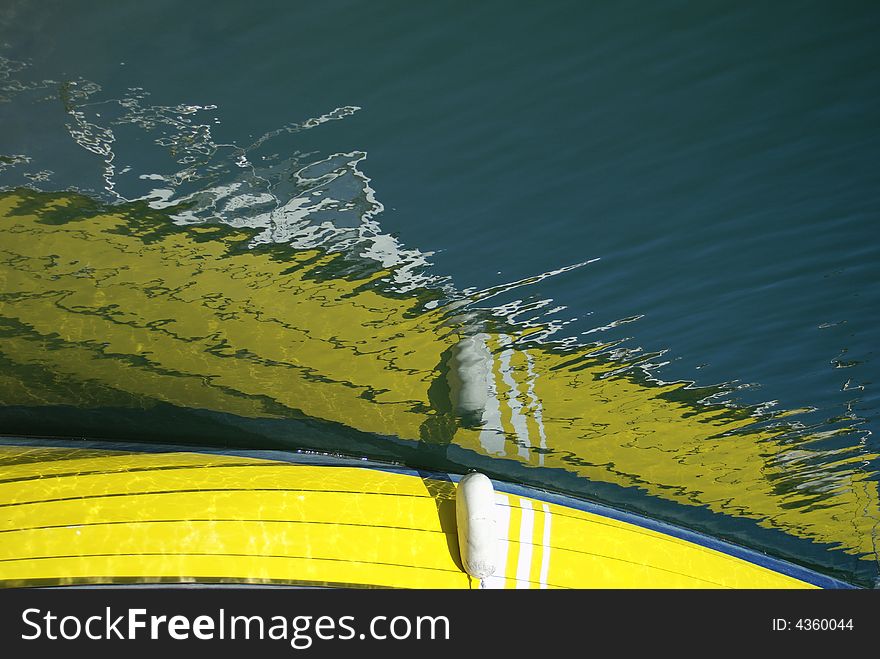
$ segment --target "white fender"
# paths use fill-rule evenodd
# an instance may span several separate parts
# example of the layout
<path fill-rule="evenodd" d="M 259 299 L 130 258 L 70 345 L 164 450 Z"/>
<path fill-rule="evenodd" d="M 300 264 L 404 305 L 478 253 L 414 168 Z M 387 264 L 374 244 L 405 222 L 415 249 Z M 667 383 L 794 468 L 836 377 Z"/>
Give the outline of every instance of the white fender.
<path fill-rule="evenodd" d="M 456 490 L 456 517 L 461 560 L 466 572 L 475 578 L 483 579 L 493 575 L 497 567 L 498 550 L 497 524 L 495 506 L 495 493 L 490 478 L 480 473 L 469 473 L 461 479 Z"/>

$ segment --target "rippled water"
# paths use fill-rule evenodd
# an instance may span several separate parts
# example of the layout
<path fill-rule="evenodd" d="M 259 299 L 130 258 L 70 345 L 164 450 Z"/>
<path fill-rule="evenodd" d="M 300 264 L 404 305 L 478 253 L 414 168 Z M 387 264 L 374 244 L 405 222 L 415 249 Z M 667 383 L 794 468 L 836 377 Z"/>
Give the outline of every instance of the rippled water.
<path fill-rule="evenodd" d="M 412 6 L 338 3 L 259 10 L 239 3 L 10 3 L 0 13 L 0 433 L 245 446 L 301 447 L 381 458 L 433 469 L 481 469 L 499 477 L 601 500 L 715 534 L 865 585 L 877 579 L 880 532 L 877 439 L 878 240 L 878 10 L 800 4 L 761 10 L 682 3 L 647 10 L 644 5 L 559 3 L 512 10 L 507 4 Z"/>

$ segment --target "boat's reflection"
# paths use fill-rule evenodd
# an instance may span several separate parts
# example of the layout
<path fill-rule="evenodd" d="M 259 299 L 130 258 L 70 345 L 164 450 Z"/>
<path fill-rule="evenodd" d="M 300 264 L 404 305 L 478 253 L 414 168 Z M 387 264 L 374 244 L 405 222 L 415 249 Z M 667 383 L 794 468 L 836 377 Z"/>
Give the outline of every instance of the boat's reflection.
<path fill-rule="evenodd" d="M 597 346 L 570 347 L 533 339 L 540 328 L 504 323 L 461 322 L 459 307 L 438 302 L 445 294 L 424 286 L 403 292 L 386 287 L 395 267 L 320 248 L 250 244 L 257 231 L 218 225 L 175 226 L 166 213 L 139 203 L 105 207 L 77 194 L 47 194 L 20 190 L 0 196 L 0 400 L 5 412 L 26 410 L 40 431 L 40 410 L 67 410 L 68 436 L 90 434 L 77 423 L 81 412 L 113 424 L 112 409 L 151 410 L 165 405 L 223 415 L 229 419 L 329 424 L 371 437 L 397 438 L 399 446 L 423 447 L 428 455 L 452 446 L 545 470 L 563 470 L 580 478 L 639 488 L 654 497 L 743 519 L 874 561 L 879 497 L 876 477 L 865 466 L 872 459 L 856 442 L 831 450 L 816 447 L 822 433 L 786 433 L 784 427 L 757 423 L 753 410 L 705 404 L 688 384 L 654 382 L 638 369 L 623 369 Z M 138 435 L 185 444 L 187 429 L 158 425 L 138 429 Z M 376 441 L 359 444 L 363 454 L 376 455 Z"/>

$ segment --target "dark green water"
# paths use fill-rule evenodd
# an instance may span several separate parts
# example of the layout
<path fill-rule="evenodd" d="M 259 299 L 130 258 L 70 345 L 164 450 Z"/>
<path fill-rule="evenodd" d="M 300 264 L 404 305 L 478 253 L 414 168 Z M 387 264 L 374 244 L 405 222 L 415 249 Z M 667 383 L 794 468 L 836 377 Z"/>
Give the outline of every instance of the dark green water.
<path fill-rule="evenodd" d="M 0 155 L 0 185 L 48 191 L 76 190 L 109 205 L 137 199 L 199 202 L 183 223 L 215 220 L 263 229 L 262 241 L 317 246 L 331 234 L 304 228 L 332 224 L 331 243 L 349 250 L 347 228 L 373 240 L 373 259 L 405 268 L 397 287 L 427 286 L 454 300 L 501 285 L 502 291 L 477 306 L 493 322 L 544 323 L 559 350 L 608 341 L 608 360 L 645 360 L 643 378 L 722 386 L 714 397 L 773 425 L 775 411 L 797 411 L 784 419 L 793 438 L 809 437 L 815 453 L 795 481 L 777 487 L 783 508 L 835 506 L 838 490 L 822 486 L 829 474 L 856 473 L 877 492 L 877 346 L 880 342 L 880 10 L 872 3 L 630 3 L 462 3 L 6 2 L 0 5 Z M 854 525 L 853 550 L 798 530 L 798 524 L 706 505 L 695 486 L 692 506 L 630 481 L 498 466 L 498 473 L 631 507 L 756 546 L 869 586 L 877 576 L 877 507 L 860 511 L 871 523 Z M 0 434 L 56 434 L 64 426 L 72 436 L 96 436 L 100 426 L 130 438 L 162 441 L 162 407 L 131 416 L 74 402 L 37 411 L 1 400 Z M 308 184 L 335 167 L 339 174 L 324 191 L 339 203 L 266 220 L 265 211 L 301 197 Z M 228 421 L 189 417 L 177 426 L 184 439 L 200 440 Z M 250 420 L 248 437 L 297 435 L 281 421 Z M 376 455 L 375 440 L 359 445 L 342 428 L 337 449 Z M 503 285 L 590 261 L 522 288 Z M 210 190 L 237 184 L 234 204 Z M 333 448 L 335 426 L 321 429 L 324 447 Z M 784 498 L 805 488 L 810 498 L 796 502 Z"/>

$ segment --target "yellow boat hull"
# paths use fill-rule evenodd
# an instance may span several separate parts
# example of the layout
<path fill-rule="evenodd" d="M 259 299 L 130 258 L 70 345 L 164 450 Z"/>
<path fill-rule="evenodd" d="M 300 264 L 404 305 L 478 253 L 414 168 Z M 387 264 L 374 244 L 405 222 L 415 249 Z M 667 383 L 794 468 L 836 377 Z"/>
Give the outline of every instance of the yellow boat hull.
<path fill-rule="evenodd" d="M 0 445 L 0 586 L 164 583 L 236 583 L 398 588 L 800 588 L 846 585 L 782 562 L 764 558 L 740 548 L 598 506 L 501 483 L 496 486 L 501 567 L 482 583 L 466 575 L 460 564 L 455 515 L 455 477 L 428 475 L 367 462 L 267 451 L 257 456 L 212 452 L 114 450 L 33 443 Z"/>

